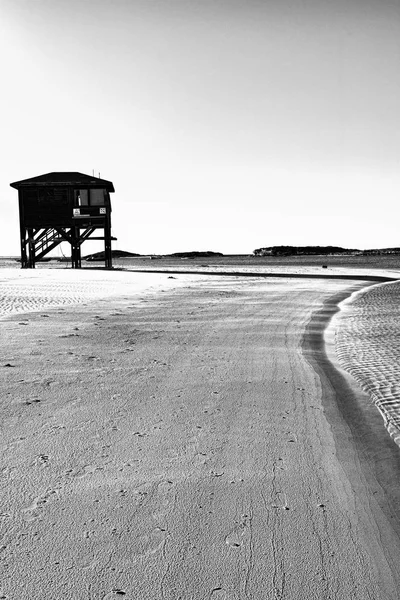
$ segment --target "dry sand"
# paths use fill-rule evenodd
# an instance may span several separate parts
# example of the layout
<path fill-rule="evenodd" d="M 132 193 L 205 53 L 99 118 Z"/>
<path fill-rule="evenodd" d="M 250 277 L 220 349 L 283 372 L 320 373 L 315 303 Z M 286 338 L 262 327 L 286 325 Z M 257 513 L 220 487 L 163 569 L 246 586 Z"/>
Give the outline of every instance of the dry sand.
<path fill-rule="evenodd" d="M 338 301 L 365 283 L 335 280 L 210 278 L 122 273 L 53 272 L 1 272 L 4 311 L 10 313 L 0 322 L 1 338 L 1 557 L 0 598 L 11 600 L 108 599 L 121 597 L 150 600 L 226 600 L 399 599 L 399 518 L 396 498 L 398 483 L 398 449 L 390 439 L 377 457 L 367 425 L 357 426 L 357 415 L 346 413 L 346 406 L 356 406 L 363 393 L 327 359 L 321 334 Z M 14 314 L 26 310 L 20 298 L 30 298 L 30 314 Z"/>

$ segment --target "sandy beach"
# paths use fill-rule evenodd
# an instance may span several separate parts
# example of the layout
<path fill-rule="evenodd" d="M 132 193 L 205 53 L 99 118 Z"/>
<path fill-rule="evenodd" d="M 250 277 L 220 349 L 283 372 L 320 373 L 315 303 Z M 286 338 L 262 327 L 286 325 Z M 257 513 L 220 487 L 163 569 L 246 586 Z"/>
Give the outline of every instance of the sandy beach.
<path fill-rule="evenodd" d="M 400 586 L 400 536 L 399 449 L 385 430 L 381 415 L 352 376 L 341 368 L 332 340 L 325 341 L 324 332 L 340 301 L 375 282 L 364 279 L 273 277 L 267 279 L 237 276 L 56 270 L 25 271 L 0 269 L 1 393 L 1 497 L 0 501 L 1 555 L 0 598 L 11 600 L 108 600 L 121 597 L 138 600 L 253 600 L 398 599 Z"/>

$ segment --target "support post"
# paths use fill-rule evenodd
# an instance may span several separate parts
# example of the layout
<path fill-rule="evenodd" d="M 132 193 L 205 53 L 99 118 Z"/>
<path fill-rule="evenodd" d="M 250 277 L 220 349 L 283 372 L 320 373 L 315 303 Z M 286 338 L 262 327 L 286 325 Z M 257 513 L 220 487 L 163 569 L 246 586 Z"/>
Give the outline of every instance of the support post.
<path fill-rule="evenodd" d="M 81 243 L 80 234 L 80 230 L 78 227 L 76 235 L 76 267 L 74 268 L 81 268 Z"/>
<path fill-rule="evenodd" d="M 107 213 L 104 224 L 104 231 L 105 253 L 105 267 L 110 269 L 112 266 L 112 257 L 111 238 L 111 234 L 110 217 L 109 213 Z"/>
<path fill-rule="evenodd" d="M 27 242 L 27 234 L 24 222 L 24 215 L 23 204 L 21 195 L 21 191 L 19 191 L 19 205 L 20 227 L 20 236 L 21 258 L 21 268 L 28 268 L 28 260 L 26 248 Z"/>
<path fill-rule="evenodd" d="M 21 268 L 28 268 L 28 260 L 26 248 L 27 243 L 26 234 L 26 230 L 22 227 L 21 226 L 20 232 L 21 254 Z"/>
<path fill-rule="evenodd" d="M 81 261 L 80 236 L 80 228 L 75 226 L 73 229 L 71 245 L 72 249 L 71 253 L 72 263 L 72 268 L 77 269 L 81 267 Z"/>
<path fill-rule="evenodd" d="M 31 268 L 35 268 L 35 247 L 34 232 L 33 228 L 30 228 L 26 231 L 28 231 L 28 240 L 29 254 L 29 258 L 28 267 Z"/>

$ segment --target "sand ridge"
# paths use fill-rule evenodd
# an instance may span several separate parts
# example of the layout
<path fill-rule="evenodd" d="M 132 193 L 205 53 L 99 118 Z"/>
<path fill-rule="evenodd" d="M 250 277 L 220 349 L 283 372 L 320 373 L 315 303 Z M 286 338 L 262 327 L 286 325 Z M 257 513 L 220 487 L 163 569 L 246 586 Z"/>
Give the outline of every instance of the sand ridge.
<path fill-rule="evenodd" d="M 11 314 L 31 312 L 47 308 L 53 308 L 91 302 L 101 299 L 133 294 L 142 297 L 157 290 L 166 290 L 195 281 L 199 283 L 205 278 L 182 275 L 178 278 L 166 274 L 158 275 L 135 274 L 118 271 L 105 272 L 100 270 L 90 269 L 74 271 L 70 269 L 28 270 L 0 269 L 0 318 Z"/>
<path fill-rule="evenodd" d="M 340 366 L 349 372 L 367 393 L 383 416 L 386 427 L 396 443 L 400 446 L 400 328 L 399 324 L 400 310 L 399 298 L 400 282 L 376 285 L 353 295 L 341 304 L 341 311 L 336 318 L 336 352 Z"/>

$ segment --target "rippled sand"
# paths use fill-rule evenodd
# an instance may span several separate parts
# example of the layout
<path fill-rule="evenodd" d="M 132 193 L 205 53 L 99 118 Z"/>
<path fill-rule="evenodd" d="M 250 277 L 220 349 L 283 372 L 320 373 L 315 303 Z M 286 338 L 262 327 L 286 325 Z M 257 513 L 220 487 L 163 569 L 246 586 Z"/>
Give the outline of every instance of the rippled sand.
<path fill-rule="evenodd" d="M 13 314 L 37 311 L 47 308 L 63 307 L 89 303 L 96 300 L 122 296 L 129 296 L 133 294 L 139 297 L 158 290 L 167 290 L 180 285 L 184 285 L 191 281 L 193 277 L 182 275 L 178 279 L 161 274 L 132 274 L 115 271 L 111 273 L 99 270 L 44 269 L 30 270 L 18 270 L 14 268 L 0 270 L 0 318 Z M 197 276 L 194 280 L 199 281 L 205 279 Z"/>
<path fill-rule="evenodd" d="M 341 311 L 336 318 L 337 327 L 336 334 L 336 350 L 340 365 L 349 372 L 369 395 L 382 414 L 388 431 L 398 445 L 400 445 L 400 282 L 377 285 L 356 293 L 341 304 Z"/>

